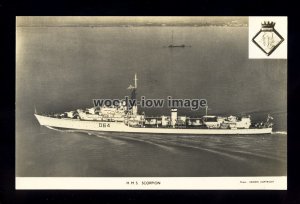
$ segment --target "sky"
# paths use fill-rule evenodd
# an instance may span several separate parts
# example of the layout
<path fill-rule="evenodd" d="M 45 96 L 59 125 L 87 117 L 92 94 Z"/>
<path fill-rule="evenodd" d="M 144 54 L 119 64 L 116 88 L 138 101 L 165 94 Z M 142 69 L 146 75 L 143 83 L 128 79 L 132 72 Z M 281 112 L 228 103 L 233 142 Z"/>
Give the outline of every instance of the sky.
<path fill-rule="evenodd" d="M 65 17 L 57 16 L 39 16 L 35 17 L 31 16 L 18 16 L 16 19 L 16 25 L 19 26 L 93 26 L 118 25 L 126 25 L 130 24 L 139 25 L 148 25 L 155 24 L 166 25 L 170 24 L 187 25 L 203 24 L 218 25 L 222 24 L 239 25 L 246 25 L 248 21 L 248 17 L 195 17 L 185 16 L 177 17 L 179 16 L 167 17 L 157 16 L 153 17 L 135 16 L 99 16 L 95 17 L 85 16 L 63 16 Z"/>

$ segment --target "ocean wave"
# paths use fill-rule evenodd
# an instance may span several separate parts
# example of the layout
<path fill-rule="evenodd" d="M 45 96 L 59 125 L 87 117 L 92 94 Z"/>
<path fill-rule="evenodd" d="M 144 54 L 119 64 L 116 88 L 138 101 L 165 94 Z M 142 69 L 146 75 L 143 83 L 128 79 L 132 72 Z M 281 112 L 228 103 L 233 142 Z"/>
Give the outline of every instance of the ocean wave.
<path fill-rule="evenodd" d="M 146 138 L 139 138 L 127 136 L 120 136 L 119 139 L 123 140 L 139 142 L 147 144 L 152 145 L 165 150 L 170 152 L 174 153 L 176 152 L 175 148 L 169 146 L 161 143 L 162 142 L 155 140 L 151 140 L 150 138 L 144 139 Z"/>
<path fill-rule="evenodd" d="M 52 130 L 58 131 L 61 132 L 67 132 L 72 133 L 77 131 L 74 130 L 66 130 L 68 129 L 65 130 L 56 128 L 49 126 L 45 126 L 48 128 Z"/>
<path fill-rule="evenodd" d="M 287 131 L 274 131 L 276 132 L 272 132 L 272 134 L 276 134 L 287 135 Z"/>

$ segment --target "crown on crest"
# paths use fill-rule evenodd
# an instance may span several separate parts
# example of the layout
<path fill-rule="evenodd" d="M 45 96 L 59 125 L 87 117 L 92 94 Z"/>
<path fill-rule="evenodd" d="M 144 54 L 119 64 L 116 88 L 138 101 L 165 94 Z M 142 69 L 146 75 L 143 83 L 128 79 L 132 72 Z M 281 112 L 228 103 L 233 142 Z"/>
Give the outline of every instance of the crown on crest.
<path fill-rule="evenodd" d="M 272 22 L 268 21 L 264 21 L 262 24 L 261 22 L 262 28 L 274 28 L 275 24 L 275 22 L 270 21 Z"/>

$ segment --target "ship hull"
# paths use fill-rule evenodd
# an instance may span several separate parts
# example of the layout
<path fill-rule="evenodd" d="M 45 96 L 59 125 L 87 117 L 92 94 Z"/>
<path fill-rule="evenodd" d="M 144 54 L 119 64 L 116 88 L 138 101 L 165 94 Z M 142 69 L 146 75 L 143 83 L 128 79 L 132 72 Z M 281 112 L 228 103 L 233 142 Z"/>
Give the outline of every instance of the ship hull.
<path fill-rule="evenodd" d="M 71 129 L 78 130 L 85 130 L 105 132 L 119 132 L 138 133 L 161 134 L 178 134 L 209 135 L 235 135 L 248 134 L 246 135 L 255 134 L 269 134 L 272 132 L 272 128 L 244 129 L 194 129 L 186 128 L 182 129 L 174 128 L 142 128 L 130 127 L 121 122 L 113 122 L 91 121 L 86 121 L 75 119 L 62 119 L 43 116 L 35 114 L 35 116 L 39 122 L 43 126 L 57 128 Z"/>

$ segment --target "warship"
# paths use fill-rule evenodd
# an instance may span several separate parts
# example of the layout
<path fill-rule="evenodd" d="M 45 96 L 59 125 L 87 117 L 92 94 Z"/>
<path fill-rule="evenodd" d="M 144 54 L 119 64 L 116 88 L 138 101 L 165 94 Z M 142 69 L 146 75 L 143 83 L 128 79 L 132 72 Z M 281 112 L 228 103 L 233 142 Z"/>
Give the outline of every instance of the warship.
<path fill-rule="evenodd" d="M 244 116 L 235 116 L 231 115 L 227 116 L 208 115 L 206 110 L 206 114 L 201 117 L 195 117 L 179 116 L 178 113 L 177 108 L 171 108 L 170 115 L 153 117 L 146 116 L 145 113 L 139 114 L 137 103 L 130 107 L 124 101 L 117 106 L 95 106 L 91 108 L 79 109 L 62 113 L 45 113 L 41 114 L 36 112 L 34 114 L 40 125 L 53 129 L 92 131 L 109 132 L 145 133 L 153 134 L 196 135 L 238 135 L 242 134 L 246 135 L 261 134 L 268 134 L 272 133 L 272 117 L 268 115 L 266 121 L 252 124 L 250 115 Z M 131 99 L 136 100 L 137 80 L 137 76 L 135 73 L 134 84 L 128 87 L 131 91 Z"/>

